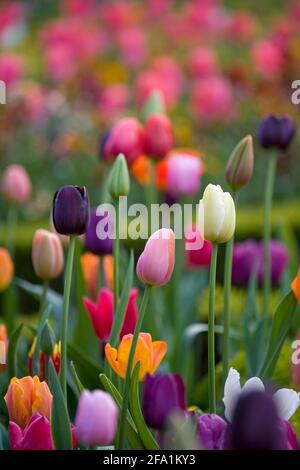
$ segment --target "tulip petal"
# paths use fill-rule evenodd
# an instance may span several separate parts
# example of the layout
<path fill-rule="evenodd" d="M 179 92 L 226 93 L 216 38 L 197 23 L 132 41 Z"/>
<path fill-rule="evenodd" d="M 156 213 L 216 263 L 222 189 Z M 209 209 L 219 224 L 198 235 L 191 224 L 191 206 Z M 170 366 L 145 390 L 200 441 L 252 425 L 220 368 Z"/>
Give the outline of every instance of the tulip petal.
<path fill-rule="evenodd" d="M 224 389 L 224 395 L 223 400 L 225 407 L 225 416 L 228 421 L 231 422 L 233 415 L 234 409 L 238 398 L 241 392 L 240 378 L 240 374 L 234 368 L 230 368 L 225 384 Z"/>
<path fill-rule="evenodd" d="M 218 243 L 222 243 L 227 241 L 232 238 L 235 230 L 236 221 L 236 217 L 235 206 L 232 196 L 226 191 L 223 195 L 223 199 L 225 214 L 223 225 L 220 233 L 218 239 Z"/>
<path fill-rule="evenodd" d="M 225 217 L 225 208 L 223 196 L 223 192 L 220 186 L 209 184 L 205 190 L 203 196 L 202 200 L 204 204 L 204 233 L 205 239 L 213 242 L 217 240 L 220 232 L 223 226 Z"/>
<path fill-rule="evenodd" d="M 152 365 L 150 371 L 151 374 L 154 374 L 164 357 L 167 351 L 167 343 L 164 341 L 156 341 L 152 343 L 153 351 L 153 358 Z"/>
<path fill-rule="evenodd" d="M 108 362 L 111 367 L 116 373 L 118 375 L 124 378 L 123 374 L 120 370 L 119 366 L 119 362 L 117 360 L 118 353 L 117 349 L 113 348 L 108 342 L 105 346 L 105 354 Z"/>
<path fill-rule="evenodd" d="M 282 419 L 288 421 L 298 408 L 300 404 L 300 394 L 291 389 L 283 388 L 276 392 L 273 396 L 275 401 L 277 405 L 279 414 Z"/>
<path fill-rule="evenodd" d="M 22 444 L 23 434 L 22 430 L 18 424 L 10 420 L 9 425 L 9 429 L 10 449 L 13 450 L 21 450 L 22 448 Z"/>
<path fill-rule="evenodd" d="M 265 389 L 264 385 L 260 378 L 256 377 L 253 377 L 248 380 L 247 380 L 242 388 L 242 392 L 244 393 L 244 392 L 261 391 L 263 392 Z"/>

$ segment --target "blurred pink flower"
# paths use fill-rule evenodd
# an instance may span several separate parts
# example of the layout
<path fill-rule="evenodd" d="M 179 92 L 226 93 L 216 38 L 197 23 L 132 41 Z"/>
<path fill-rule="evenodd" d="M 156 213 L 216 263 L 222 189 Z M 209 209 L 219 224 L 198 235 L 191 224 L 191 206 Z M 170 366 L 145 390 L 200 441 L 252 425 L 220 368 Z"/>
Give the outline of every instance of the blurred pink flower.
<path fill-rule="evenodd" d="M 234 41 L 246 41 L 252 38 L 256 31 L 256 20 L 252 15 L 247 12 L 240 11 L 231 15 L 226 28 L 226 33 L 227 37 Z"/>
<path fill-rule="evenodd" d="M 191 107 L 196 117 L 200 119 L 202 124 L 203 123 L 211 124 L 220 122 L 225 123 L 231 120 L 235 113 L 235 105 L 233 93 L 233 88 L 230 82 L 226 79 L 220 76 L 216 76 L 214 77 L 210 77 L 204 78 L 195 82 L 192 88 L 191 95 Z"/>
<path fill-rule="evenodd" d="M 197 78 L 201 78 L 217 74 L 219 67 L 217 58 L 215 52 L 211 48 L 202 46 L 204 47 L 198 47 L 191 52 L 188 58 L 188 67 L 193 76 Z"/>
<path fill-rule="evenodd" d="M 115 120 L 122 114 L 126 107 L 129 101 L 129 89 L 127 85 L 121 83 L 117 84 L 108 85 L 102 92 L 98 104 L 98 109 L 102 116 L 104 116 L 106 121 L 109 122 Z"/>
<path fill-rule="evenodd" d="M 208 241 L 202 239 L 199 229 L 194 225 L 185 231 L 185 242 L 186 258 L 187 266 L 190 268 L 208 268 L 210 265 L 212 250 L 212 243 Z"/>
<path fill-rule="evenodd" d="M 48 117 L 49 112 L 47 102 L 47 92 L 42 86 L 37 83 L 27 83 L 23 90 L 23 98 L 24 112 L 27 119 L 33 124 L 39 126 L 45 124 Z"/>
<path fill-rule="evenodd" d="M 77 69 L 77 65 L 76 60 L 72 51 L 67 46 L 61 45 L 53 45 L 55 46 L 48 47 L 45 52 L 45 57 L 46 67 L 51 78 L 58 81 L 61 80 L 67 80 L 72 78 Z"/>
<path fill-rule="evenodd" d="M 147 51 L 146 38 L 145 32 L 142 28 L 137 26 L 124 28 L 120 31 L 117 36 L 117 42 L 120 49 L 121 56 L 127 65 L 134 67 L 141 65 L 145 60 L 147 55 Z"/>
<path fill-rule="evenodd" d="M 7 53 L 9 52 L 0 54 L 0 77 L 5 83 L 7 87 L 9 87 L 14 84 L 22 78 L 24 74 L 24 61 L 22 56 L 16 53 Z"/>
<path fill-rule="evenodd" d="M 24 3 L 11 1 L 4 1 L 0 6 L 0 38 L 5 31 L 5 30 L 13 25 L 18 23 L 24 19 L 27 9 L 26 5 Z"/>
<path fill-rule="evenodd" d="M 96 4 L 95 0 L 62 0 L 62 9 L 63 13 L 70 15 L 79 16 L 81 17 L 92 13 L 94 9 Z"/>
<path fill-rule="evenodd" d="M 18 164 L 12 164 L 7 167 L 3 173 L 1 183 L 1 191 L 4 196 L 8 202 L 12 203 L 16 203 L 23 204 L 27 202 L 31 195 L 32 187 L 30 179 L 27 172 L 23 166 Z"/>
<path fill-rule="evenodd" d="M 192 154 L 187 151 L 178 149 L 170 152 L 167 161 L 167 187 L 170 193 L 174 195 L 193 195 L 199 190 L 201 181 L 201 176 L 203 172 L 203 165 L 201 159 L 196 155 Z"/>
<path fill-rule="evenodd" d="M 251 56 L 255 67 L 257 71 L 263 78 L 268 79 L 272 79 L 282 71 L 284 64 L 284 56 L 282 50 L 273 42 L 269 40 L 260 40 L 253 45 L 251 52 Z"/>
<path fill-rule="evenodd" d="M 151 18 L 152 19 L 160 20 L 162 16 L 166 15 L 171 8 L 171 0 L 146 0 L 147 6 L 147 12 Z"/>
<path fill-rule="evenodd" d="M 106 26 L 116 31 L 120 29 L 133 23 L 135 18 L 134 11 L 132 10 L 132 6 L 128 3 L 117 1 L 119 2 L 104 2 L 100 5 L 99 10 L 100 17 Z"/>

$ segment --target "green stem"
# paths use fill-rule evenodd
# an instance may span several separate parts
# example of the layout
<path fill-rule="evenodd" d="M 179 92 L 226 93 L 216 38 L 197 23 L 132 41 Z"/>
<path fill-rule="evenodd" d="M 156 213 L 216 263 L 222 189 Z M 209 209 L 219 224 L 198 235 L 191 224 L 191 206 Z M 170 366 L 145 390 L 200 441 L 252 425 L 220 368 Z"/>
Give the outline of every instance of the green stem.
<path fill-rule="evenodd" d="M 270 156 L 269 159 L 267 171 L 267 177 L 265 191 L 264 216 L 264 269 L 263 292 L 263 312 L 266 317 L 269 313 L 269 308 L 271 288 L 271 264 L 270 249 L 271 227 L 272 203 L 276 170 L 277 162 L 277 158 L 274 156 Z"/>
<path fill-rule="evenodd" d="M 40 335 L 43 329 L 46 320 L 45 315 L 47 313 L 46 306 L 46 302 L 47 292 L 49 284 L 48 281 L 44 281 L 42 294 L 40 300 L 39 317 L 38 315 L 39 321 L 38 331 L 37 334 L 37 338 L 33 354 L 32 363 L 33 376 L 34 375 L 39 375 L 40 370 L 39 369 L 40 342 Z"/>
<path fill-rule="evenodd" d="M 231 307 L 230 302 L 232 279 L 232 259 L 233 255 L 234 236 L 226 243 L 225 256 L 224 279 L 224 301 L 223 324 L 224 329 L 223 332 L 223 350 L 222 354 L 223 372 L 223 382 L 224 384 L 228 376 L 229 366 L 229 361 L 230 339 L 230 309 Z M 236 205 L 237 202 L 237 195 L 234 191 L 233 198 Z"/>
<path fill-rule="evenodd" d="M 119 254 L 120 250 L 119 231 L 119 202 L 117 199 L 116 204 L 116 230 L 114 243 L 113 247 L 114 265 L 113 279 L 114 285 L 114 313 L 116 313 L 117 308 L 119 300 Z"/>
<path fill-rule="evenodd" d="M 69 305 L 70 297 L 71 286 L 74 255 L 76 240 L 76 236 L 70 236 L 70 240 L 69 245 L 67 261 L 65 273 L 64 286 L 63 309 L 62 319 L 61 340 L 61 359 L 60 378 L 62 389 L 65 399 L 67 398 L 67 348 L 68 326 Z"/>
<path fill-rule="evenodd" d="M 209 397 L 209 413 L 216 413 L 216 401 L 215 378 L 215 333 L 214 329 L 215 315 L 215 297 L 216 275 L 217 257 L 218 247 L 217 243 L 213 243 L 210 270 L 209 298 L 208 326 L 208 375 Z"/>
<path fill-rule="evenodd" d="M 6 246 L 12 257 L 14 255 L 15 229 L 16 229 L 17 221 L 17 206 L 13 204 L 9 206 L 7 222 L 6 242 Z"/>
<path fill-rule="evenodd" d="M 138 318 L 133 337 L 130 349 L 127 366 L 126 372 L 123 401 L 121 412 L 119 431 L 118 450 L 124 450 L 125 444 L 125 429 L 129 398 L 129 394 L 133 362 L 134 357 L 138 339 L 141 329 L 144 317 L 148 303 L 151 291 L 151 286 L 146 285 L 140 309 Z"/>

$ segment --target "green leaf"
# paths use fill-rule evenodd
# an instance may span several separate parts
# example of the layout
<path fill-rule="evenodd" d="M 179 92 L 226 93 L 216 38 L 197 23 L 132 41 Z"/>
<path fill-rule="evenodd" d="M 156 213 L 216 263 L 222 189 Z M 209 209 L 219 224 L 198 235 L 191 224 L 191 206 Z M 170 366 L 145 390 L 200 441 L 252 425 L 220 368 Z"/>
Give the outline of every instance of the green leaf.
<path fill-rule="evenodd" d="M 12 377 L 17 376 L 17 344 L 24 325 L 21 323 L 12 333 L 9 340 L 8 355 L 7 362 L 8 376 L 9 381 Z"/>
<path fill-rule="evenodd" d="M 145 449 L 141 440 L 137 433 L 137 429 L 129 411 L 127 411 L 126 426 L 126 433 L 130 444 L 132 448 L 137 450 L 141 450 Z M 107 377 L 105 374 L 100 374 L 100 379 L 106 392 L 112 395 L 120 411 L 121 411 L 122 407 L 123 399 L 121 395 L 117 389 Z"/>
<path fill-rule="evenodd" d="M 126 310 L 128 303 L 129 298 L 130 290 L 132 286 L 133 278 L 133 271 L 134 259 L 133 252 L 131 251 L 129 263 L 121 295 L 120 301 L 116 310 L 116 314 L 114 320 L 109 342 L 114 348 L 118 343 L 119 336 L 123 324 Z"/>
<path fill-rule="evenodd" d="M 293 319 L 293 315 L 297 306 L 297 302 L 293 292 L 289 292 L 281 302 L 277 308 L 273 318 L 270 340 L 266 356 L 259 373 L 259 376 L 263 378 L 271 378 L 279 356 L 281 348 L 288 334 Z"/>
<path fill-rule="evenodd" d="M 0 424 L 0 450 L 9 450 L 10 448 L 9 438 L 9 434 L 7 430 L 1 422 Z"/>
<path fill-rule="evenodd" d="M 138 377 L 141 364 L 137 363 L 134 369 L 131 380 L 130 393 L 130 407 L 131 413 L 139 434 L 144 445 L 147 450 L 160 450 L 160 448 L 146 424 L 141 410 L 139 396 Z"/>
<path fill-rule="evenodd" d="M 59 380 L 54 366 L 52 360 L 49 360 L 49 373 L 50 389 L 53 395 L 52 413 L 51 426 L 52 436 L 54 444 L 56 450 L 72 450 L 72 439 L 71 432 L 70 421 L 66 404 L 65 400 Z"/>
<path fill-rule="evenodd" d="M 159 90 L 154 90 L 149 96 L 142 110 L 142 115 L 145 120 L 152 114 L 156 113 L 163 114 L 165 113 L 165 109 L 164 102 L 162 94 Z"/>
<path fill-rule="evenodd" d="M 73 376 L 74 381 L 76 385 L 78 393 L 80 394 L 84 391 L 84 387 L 81 382 L 79 378 L 75 367 L 73 362 L 71 360 L 71 368 Z"/>
<path fill-rule="evenodd" d="M 89 356 L 73 346 L 73 345 L 68 344 L 67 347 L 68 358 L 73 361 L 76 368 L 77 373 L 80 380 L 83 384 L 85 388 L 90 389 L 94 389 L 99 388 L 99 381 L 98 379 L 99 375 L 102 371 L 99 366 L 90 359 Z"/>

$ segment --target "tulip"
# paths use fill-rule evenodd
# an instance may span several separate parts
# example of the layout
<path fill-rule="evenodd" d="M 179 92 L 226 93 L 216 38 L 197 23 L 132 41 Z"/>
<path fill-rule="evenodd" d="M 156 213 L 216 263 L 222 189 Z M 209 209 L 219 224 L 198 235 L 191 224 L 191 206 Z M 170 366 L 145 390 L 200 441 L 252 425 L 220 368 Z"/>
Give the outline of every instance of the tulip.
<path fill-rule="evenodd" d="M 142 253 L 139 258 L 136 269 L 137 275 L 142 282 L 157 287 L 165 285 L 171 277 L 174 269 L 175 257 L 175 236 L 173 230 L 163 228 L 153 233 L 147 242 L 143 252 Z"/>
<path fill-rule="evenodd" d="M 203 172 L 203 165 L 198 156 L 187 150 L 175 150 L 170 153 L 167 162 L 167 188 L 172 194 L 180 196 L 183 195 L 193 195 L 197 193 L 200 187 L 201 179 Z"/>
<path fill-rule="evenodd" d="M 123 154 L 119 154 L 115 161 L 110 174 L 109 178 L 108 189 L 112 197 L 116 200 L 118 200 L 120 196 L 127 196 L 130 191 L 130 181 L 127 163 L 125 158 Z"/>
<path fill-rule="evenodd" d="M 24 63 L 24 59 L 22 55 L 14 53 L 2 52 L 0 58 L 0 74 L 1 80 L 3 80 L 7 87 L 14 85 L 23 77 L 24 73 L 25 64 Z M 5 19 L 4 20 L 4 27 L 5 25 Z M 5 13 L 3 17 L 5 18 Z M 2 29 L 1 33 L 4 31 Z"/>
<path fill-rule="evenodd" d="M 253 46 L 251 50 L 251 56 L 255 67 L 257 71 L 264 79 L 268 80 L 272 80 L 282 72 L 284 68 L 285 63 L 285 59 L 284 54 L 281 47 L 273 41 L 264 39 L 256 42 Z"/>
<path fill-rule="evenodd" d="M 87 390 L 84 390 L 80 397 L 75 420 L 75 425 L 76 435 L 80 443 L 91 446 L 106 446 L 112 444 L 117 429 L 118 409 L 116 403 L 109 394 L 101 390 L 95 390 L 91 392 Z"/>
<path fill-rule="evenodd" d="M 85 283 L 88 291 L 91 296 L 94 297 L 96 296 L 98 275 L 100 267 L 100 257 L 91 253 L 92 252 L 85 252 L 81 257 L 81 267 Z"/>
<path fill-rule="evenodd" d="M 60 368 L 61 350 L 61 346 L 60 342 L 55 344 L 54 345 L 50 357 L 54 365 L 56 371 L 59 376 Z M 39 358 L 39 377 L 41 381 L 44 381 L 46 377 L 46 356 L 44 351 L 40 351 Z M 28 366 L 29 372 L 32 376 L 33 370 L 33 355 L 35 350 L 36 344 L 37 339 L 35 338 L 28 354 Z"/>
<path fill-rule="evenodd" d="M 222 450 L 224 446 L 226 433 L 228 425 L 222 418 L 215 414 L 203 414 L 197 418 L 197 435 L 199 443 L 202 448 L 206 450 Z"/>
<path fill-rule="evenodd" d="M 124 154 L 128 164 L 134 163 L 132 162 L 143 153 L 144 145 L 144 131 L 142 126 L 135 118 L 127 117 L 119 121 L 111 130 L 104 145 L 104 154 L 105 158 L 115 157 L 120 154 Z"/>
<path fill-rule="evenodd" d="M 28 201 L 31 195 L 32 188 L 30 180 L 28 174 L 23 166 L 16 164 L 12 164 L 6 168 L 4 172 L 2 177 L 1 190 L 2 193 L 9 203 L 24 204 Z"/>
<path fill-rule="evenodd" d="M 91 252 L 96 255 L 103 255 L 112 253 L 113 243 L 112 238 L 108 237 L 105 239 L 100 239 L 97 235 L 97 225 L 103 218 L 107 217 L 107 212 L 104 216 L 99 216 L 96 214 L 96 210 L 92 210 L 90 216 L 90 220 L 85 236 L 85 247 Z"/>
<path fill-rule="evenodd" d="M 282 151 L 286 150 L 289 146 L 295 134 L 296 130 L 295 125 L 293 121 L 289 116 L 285 116 L 267 115 L 261 121 L 260 125 L 258 129 L 258 139 L 260 143 L 263 147 L 268 149 L 273 147 L 277 148 Z"/>
<path fill-rule="evenodd" d="M 6 326 L 4 324 L 0 324 L 0 371 L 4 369 L 5 369 L 6 360 L 7 356 L 8 344 L 8 339 Z"/>
<path fill-rule="evenodd" d="M 10 255 L 8 251 L 4 248 L 0 247 L 0 292 L 4 291 L 10 284 L 12 280 L 14 273 L 14 265 Z"/>
<path fill-rule="evenodd" d="M 98 295 L 97 302 L 92 302 L 89 298 L 85 297 L 83 300 L 84 305 L 92 321 L 93 327 L 95 332 L 99 339 L 103 341 L 107 341 L 110 334 L 113 321 L 113 295 L 110 290 L 104 288 L 100 290 Z"/>
<path fill-rule="evenodd" d="M 226 166 L 225 173 L 225 178 L 227 182 L 233 190 L 237 190 L 244 186 L 248 183 L 252 176 L 253 170 L 253 162 L 254 158 L 253 151 L 253 141 L 251 135 L 246 135 L 237 145 L 234 149 L 230 157 Z"/>
<path fill-rule="evenodd" d="M 173 138 L 172 127 L 171 122 L 168 117 L 163 114 L 153 113 L 148 118 L 145 124 L 145 154 L 156 159 L 160 159 L 164 157 L 173 146 Z"/>
<path fill-rule="evenodd" d="M 54 450 L 51 432 L 51 426 L 49 420 L 44 416 L 37 412 L 29 420 L 24 430 L 16 423 L 11 420 L 9 423 L 10 450 Z M 71 426 L 72 436 L 72 447 L 76 448 L 76 439 L 73 426 Z"/>
<path fill-rule="evenodd" d="M 204 238 L 209 241 L 219 243 L 224 243 L 231 239 L 234 233 L 236 220 L 235 207 L 234 202 L 231 196 L 228 192 L 223 192 L 222 187 L 210 184 L 206 188 L 199 206 L 200 216 L 200 221 L 203 217 L 204 223 Z"/>
<path fill-rule="evenodd" d="M 4 398 L 8 411 L 10 420 L 18 424 L 23 429 L 25 428 L 31 417 L 34 413 L 38 412 L 50 420 L 52 407 L 52 396 L 46 382 L 41 382 L 37 376 L 32 377 L 28 376 L 19 379 L 15 377 L 11 379 L 7 392 Z"/>
<path fill-rule="evenodd" d="M 147 374 L 144 386 L 143 409 L 143 414 L 147 425 L 155 429 L 163 430 L 169 416 L 174 412 L 180 410 L 184 411 L 186 407 L 185 387 L 180 375 L 168 373 L 170 374 L 158 374 L 152 377 L 151 375 Z"/>
<path fill-rule="evenodd" d="M 211 242 L 202 239 L 200 232 L 196 227 L 197 226 L 192 226 L 190 230 L 186 233 L 185 242 L 186 255 L 187 263 L 188 267 L 193 268 L 200 268 L 198 267 L 208 268 L 210 265 L 212 250 L 212 246 Z M 190 249 L 186 248 L 190 245 Z M 193 249 L 193 244 L 195 246 Z"/>
<path fill-rule="evenodd" d="M 64 186 L 57 191 L 54 196 L 53 203 L 52 217 L 54 226 L 57 232 L 64 235 L 80 235 L 86 232 L 87 227 L 89 223 L 89 198 L 85 187 L 71 186 Z"/>
<path fill-rule="evenodd" d="M 58 236 L 55 234 L 43 229 L 38 229 L 35 233 L 32 248 L 32 261 L 35 273 L 39 277 L 44 280 L 50 280 L 58 277 L 61 273 L 63 269 L 64 257 L 61 242 Z"/>
<path fill-rule="evenodd" d="M 299 269 L 297 274 L 292 283 L 291 284 L 291 288 L 296 298 L 298 303 L 300 303 L 300 269 Z"/>
<path fill-rule="evenodd" d="M 147 333 L 140 333 L 138 339 L 132 366 L 132 371 L 138 362 L 140 362 L 140 367 L 138 380 L 142 381 L 147 373 L 152 375 L 155 372 L 167 351 L 167 345 L 165 341 L 152 341 L 151 335 Z M 113 348 L 109 343 L 106 344 L 105 349 L 105 355 L 111 367 L 121 378 L 125 379 L 130 350 L 132 342 L 133 336 L 131 333 L 123 337 L 119 345 L 118 349 Z"/>
<path fill-rule="evenodd" d="M 192 75 L 197 78 L 200 78 L 216 76 L 219 68 L 217 58 L 213 50 L 207 47 L 199 47 L 192 51 L 188 58 L 188 65 Z"/>

